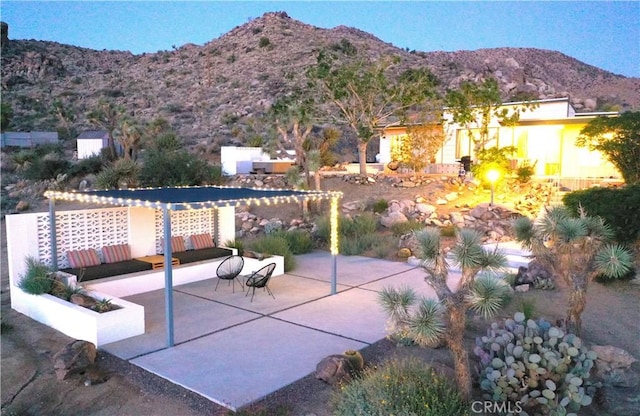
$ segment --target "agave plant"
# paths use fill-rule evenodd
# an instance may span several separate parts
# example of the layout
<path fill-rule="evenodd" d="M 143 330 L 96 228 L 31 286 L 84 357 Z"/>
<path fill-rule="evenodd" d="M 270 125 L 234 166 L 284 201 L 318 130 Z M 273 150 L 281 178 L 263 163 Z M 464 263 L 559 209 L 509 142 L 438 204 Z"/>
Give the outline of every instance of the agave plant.
<path fill-rule="evenodd" d="M 572 216 L 570 211 L 565 206 L 555 206 L 547 209 L 541 217 L 534 221 L 526 217 L 521 217 L 514 222 L 515 238 L 555 275 L 561 277 L 570 291 L 566 320 L 567 330 L 580 335 L 582 326 L 581 315 L 586 306 L 586 295 L 589 282 L 599 275 L 615 278 L 621 277 L 633 267 L 632 253 L 622 246 L 612 242 L 614 233 L 601 217 L 590 217 L 580 208 L 578 218 Z"/>
<path fill-rule="evenodd" d="M 461 278 L 456 288 L 450 289 L 446 282 L 449 276 L 449 266 L 440 243 L 440 231 L 436 228 L 428 228 L 415 233 L 420 248 L 421 266 L 426 272 L 425 280 L 436 292 L 438 299 L 419 299 L 413 291 L 407 288 L 399 289 L 386 288 L 381 292 L 379 301 L 395 328 L 413 339 L 418 345 L 427 346 L 443 340 L 452 353 L 458 387 L 465 399 L 471 398 L 471 375 L 468 354 L 464 344 L 464 336 L 467 314 L 470 309 L 488 318 L 501 308 L 505 297 L 507 285 L 495 275 L 506 265 L 506 257 L 496 249 L 486 251 L 482 246 L 481 235 L 473 229 L 462 229 L 457 232 L 457 242 L 451 252 L 454 265 L 461 269 Z"/>

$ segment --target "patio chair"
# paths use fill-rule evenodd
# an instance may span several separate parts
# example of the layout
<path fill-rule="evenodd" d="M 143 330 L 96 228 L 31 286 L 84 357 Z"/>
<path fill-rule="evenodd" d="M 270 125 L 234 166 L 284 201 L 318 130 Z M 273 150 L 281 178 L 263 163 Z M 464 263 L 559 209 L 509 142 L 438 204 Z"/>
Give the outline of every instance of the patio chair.
<path fill-rule="evenodd" d="M 268 286 L 268 283 L 275 269 L 276 265 L 275 263 L 270 263 L 259 270 L 247 276 L 247 279 L 245 283 L 245 286 L 253 288 L 252 296 L 251 301 L 252 302 L 255 292 L 256 288 L 264 288 L 275 300 L 275 298 Z M 249 291 L 248 289 L 246 295 L 248 295 Z"/>
<path fill-rule="evenodd" d="M 242 282 L 238 277 L 242 270 L 244 265 L 244 261 L 243 257 L 237 255 L 233 255 L 228 257 L 221 262 L 217 268 L 216 273 L 218 280 L 214 291 L 217 291 L 217 287 L 221 280 L 227 280 L 233 284 L 233 293 L 235 293 L 235 281 L 237 280 L 240 284 L 244 292 L 244 288 Z"/>

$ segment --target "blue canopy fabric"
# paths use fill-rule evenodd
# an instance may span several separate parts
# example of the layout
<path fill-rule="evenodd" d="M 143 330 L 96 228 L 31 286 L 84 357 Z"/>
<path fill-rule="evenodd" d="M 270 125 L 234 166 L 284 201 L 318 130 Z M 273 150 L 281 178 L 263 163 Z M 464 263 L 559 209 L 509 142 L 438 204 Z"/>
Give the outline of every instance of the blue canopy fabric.
<path fill-rule="evenodd" d="M 72 200 L 91 203 L 108 204 L 127 206 L 143 206 L 155 208 L 166 208 L 172 210 L 179 210 L 230 206 L 267 204 L 308 200 L 326 199 L 343 196 L 340 192 L 332 191 L 305 191 L 297 190 L 252 188 L 213 186 L 193 187 L 141 188 L 128 189 L 75 191 L 74 192 L 46 191 L 45 196 L 51 199 Z"/>

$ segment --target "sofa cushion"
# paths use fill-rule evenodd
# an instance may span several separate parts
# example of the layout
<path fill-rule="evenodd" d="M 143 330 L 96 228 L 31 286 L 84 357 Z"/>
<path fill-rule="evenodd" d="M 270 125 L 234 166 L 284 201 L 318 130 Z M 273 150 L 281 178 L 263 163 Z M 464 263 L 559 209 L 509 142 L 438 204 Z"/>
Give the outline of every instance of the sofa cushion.
<path fill-rule="evenodd" d="M 92 266 L 84 268 L 72 268 L 62 269 L 62 271 L 76 275 L 81 282 L 114 276 L 144 271 L 152 269 L 152 264 L 138 260 L 134 259 L 126 261 L 113 263 L 106 263 L 95 266 Z"/>
<path fill-rule="evenodd" d="M 213 240 L 210 234 L 204 233 L 206 234 L 198 234 L 190 236 L 191 245 L 194 250 L 202 249 L 215 247 Z"/>
<path fill-rule="evenodd" d="M 125 261 L 132 259 L 131 254 L 130 248 L 128 244 L 122 244 L 116 245 L 106 246 L 102 247 L 102 251 L 103 257 L 105 263 L 113 263 Z"/>
<path fill-rule="evenodd" d="M 210 248 L 196 250 L 190 250 L 173 254 L 172 256 L 179 259 L 181 264 L 189 263 L 194 262 L 211 259 L 223 257 L 227 257 L 233 254 L 232 250 L 224 248 L 214 247 Z"/>
<path fill-rule="evenodd" d="M 92 248 L 89 249 L 81 250 L 75 250 L 67 251 L 67 258 L 71 267 L 74 268 L 80 268 L 94 266 L 102 264 L 96 250 Z"/>

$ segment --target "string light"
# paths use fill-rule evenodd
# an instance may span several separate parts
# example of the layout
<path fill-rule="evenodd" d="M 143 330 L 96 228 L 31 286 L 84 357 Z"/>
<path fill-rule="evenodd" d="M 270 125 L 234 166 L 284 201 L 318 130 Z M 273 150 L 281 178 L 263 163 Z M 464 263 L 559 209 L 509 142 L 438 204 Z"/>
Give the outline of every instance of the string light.
<path fill-rule="evenodd" d="M 338 205 L 339 197 L 335 196 L 331 198 L 330 211 L 330 251 L 332 255 L 336 255 L 339 251 L 338 249 L 339 245 L 338 238 Z"/>

